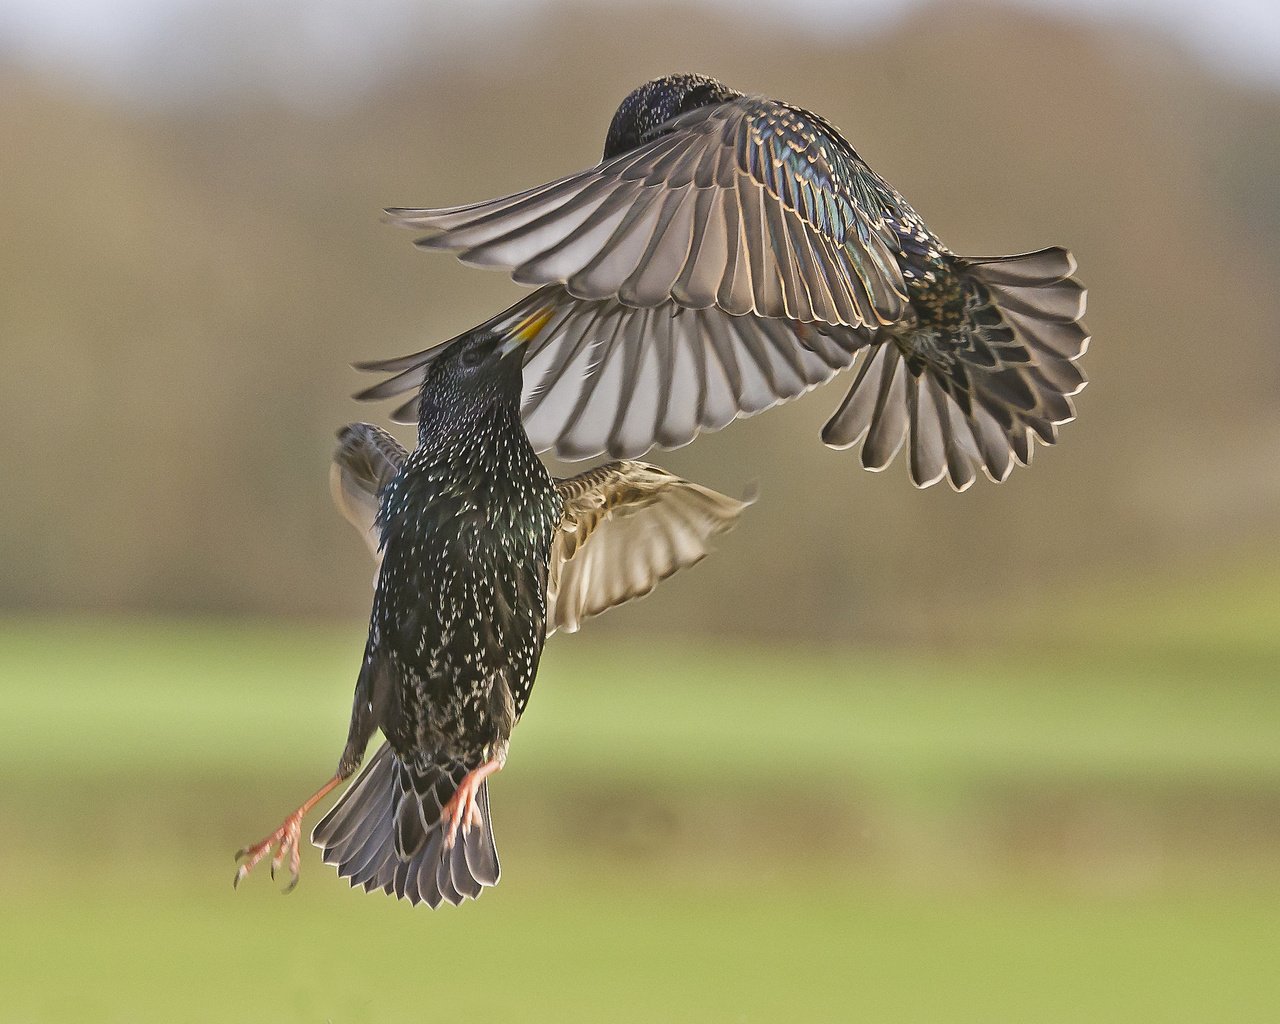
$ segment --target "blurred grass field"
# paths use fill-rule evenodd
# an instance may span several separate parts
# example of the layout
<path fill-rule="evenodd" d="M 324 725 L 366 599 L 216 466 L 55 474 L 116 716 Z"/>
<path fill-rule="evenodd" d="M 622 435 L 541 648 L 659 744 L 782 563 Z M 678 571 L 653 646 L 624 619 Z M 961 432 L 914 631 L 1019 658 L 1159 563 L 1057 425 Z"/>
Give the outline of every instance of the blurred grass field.
<path fill-rule="evenodd" d="M 349 891 L 307 848 L 299 890 L 281 899 L 264 870 L 232 892 L 233 850 L 267 830 L 330 772 L 342 744 L 361 635 L 358 627 L 12 620 L 0 626 L 0 760 L 5 841 L 0 850 L 0 1020 L 374 1021 L 469 1016 L 518 1021 L 1271 1021 L 1280 1018 L 1280 704 L 1277 576 L 1261 572 L 1215 588 L 1199 582 L 1155 600 L 1119 591 L 1049 621 L 1028 614 L 1015 639 L 980 653 L 712 649 L 653 640 L 613 646 L 587 635 L 551 641 L 532 705 L 492 794 L 504 881 L 474 904 L 432 912 Z"/>

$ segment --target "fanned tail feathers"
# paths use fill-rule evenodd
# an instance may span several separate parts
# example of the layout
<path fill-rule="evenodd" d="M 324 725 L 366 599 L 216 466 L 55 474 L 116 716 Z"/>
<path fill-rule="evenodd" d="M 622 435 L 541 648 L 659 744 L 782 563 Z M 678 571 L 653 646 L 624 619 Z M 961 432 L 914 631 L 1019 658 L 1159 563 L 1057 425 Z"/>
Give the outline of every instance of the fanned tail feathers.
<path fill-rule="evenodd" d="M 875 472 L 884 469 L 907 443 L 911 480 L 922 488 L 946 478 L 960 492 L 973 484 L 978 468 L 996 483 L 1006 478 L 1015 463 L 1030 464 L 1034 437 L 1047 446 L 1057 441 L 1057 427 L 1075 418 L 1073 399 L 1087 381 L 1076 363 L 1088 347 L 1089 335 L 1081 323 L 1087 293 L 1072 275 L 1077 264 L 1069 252 L 1057 247 L 1023 255 L 987 258 L 952 258 L 959 304 L 944 318 L 927 306 L 909 329 L 880 332 L 877 344 L 862 359 L 850 392 L 822 432 L 825 443 L 841 449 L 862 442 L 862 465 Z"/>
<path fill-rule="evenodd" d="M 432 766 L 422 770 L 403 764 L 385 742 L 338 802 L 312 831 L 312 843 L 322 850 L 324 863 L 336 866 L 340 876 L 369 892 L 378 889 L 414 904 L 425 903 L 434 909 L 444 901 L 454 905 L 479 896 L 484 887 L 497 885 L 500 869 L 492 832 L 487 783 L 481 785 L 476 799 L 484 822 L 464 835 L 460 830 L 453 848 L 446 851 L 440 813 L 468 770 L 459 763 L 444 769 Z"/>

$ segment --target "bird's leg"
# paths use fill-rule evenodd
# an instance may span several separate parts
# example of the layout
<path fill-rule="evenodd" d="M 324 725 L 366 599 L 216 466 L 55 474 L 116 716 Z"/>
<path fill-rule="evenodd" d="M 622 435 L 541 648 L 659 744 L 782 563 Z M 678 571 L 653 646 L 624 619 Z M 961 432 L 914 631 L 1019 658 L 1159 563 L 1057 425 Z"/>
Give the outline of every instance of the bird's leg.
<path fill-rule="evenodd" d="M 505 763 L 507 750 L 506 743 L 502 743 L 489 760 L 466 775 L 453 795 L 442 810 L 441 821 L 442 827 L 447 827 L 444 844 L 445 849 L 452 849 L 460 827 L 465 837 L 473 826 L 482 827 L 483 821 L 476 799 L 480 786 L 487 777 L 501 770 Z"/>
<path fill-rule="evenodd" d="M 284 892 L 292 891 L 299 881 L 301 824 L 305 815 L 321 800 L 350 775 L 350 770 L 344 775 L 341 770 L 286 818 L 278 829 L 259 842 L 237 852 L 236 859 L 245 861 L 238 867 L 233 883 L 233 888 L 276 846 L 277 851 L 271 862 L 271 873 L 273 880 L 287 855 L 289 858 L 291 880 Z"/>

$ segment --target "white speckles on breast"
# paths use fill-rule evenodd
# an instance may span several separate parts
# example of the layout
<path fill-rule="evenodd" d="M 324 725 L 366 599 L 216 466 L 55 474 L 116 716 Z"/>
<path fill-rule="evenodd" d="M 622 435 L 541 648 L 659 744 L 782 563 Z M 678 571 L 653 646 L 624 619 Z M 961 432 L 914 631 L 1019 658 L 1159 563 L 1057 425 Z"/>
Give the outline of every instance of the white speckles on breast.
<path fill-rule="evenodd" d="M 382 497 L 383 559 L 369 629 L 391 670 L 398 695 L 396 720 L 380 723 L 400 755 L 468 759 L 508 739 L 511 726 L 527 705 L 545 636 L 546 565 L 562 505 L 549 475 L 529 444 L 513 400 L 510 414 L 457 418 L 443 437 L 423 431 L 419 445 Z"/>

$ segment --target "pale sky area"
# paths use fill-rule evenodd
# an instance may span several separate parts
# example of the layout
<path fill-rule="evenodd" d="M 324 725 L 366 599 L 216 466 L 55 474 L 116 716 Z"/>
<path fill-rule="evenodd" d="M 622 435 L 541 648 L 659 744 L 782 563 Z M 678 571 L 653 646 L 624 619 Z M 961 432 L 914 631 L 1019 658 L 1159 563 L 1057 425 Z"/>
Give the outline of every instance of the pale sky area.
<path fill-rule="evenodd" d="M 420 54 L 424 39 L 458 52 L 472 32 L 510 31 L 512 23 L 530 15 L 549 0 L 473 0 L 459 5 L 413 0 L 159 0 L 1 0 L 0 5 L 0 59 L 15 58 L 26 64 L 49 65 L 130 94 L 163 96 L 195 93 L 240 81 L 264 82 L 286 98 L 302 100 L 348 91 L 376 81 L 379 72 Z M 1004 0 L 1010 4 L 1066 16 L 1150 29 L 1170 35 L 1217 72 L 1247 82 L 1280 89 L 1280 0 Z M 923 5 L 923 0 L 790 0 L 777 15 L 739 0 L 701 0 L 702 5 L 783 18 L 793 27 L 814 26 L 816 30 L 876 31 Z M 613 5 L 637 4 L 639 0 L 602 0 Z"/>

